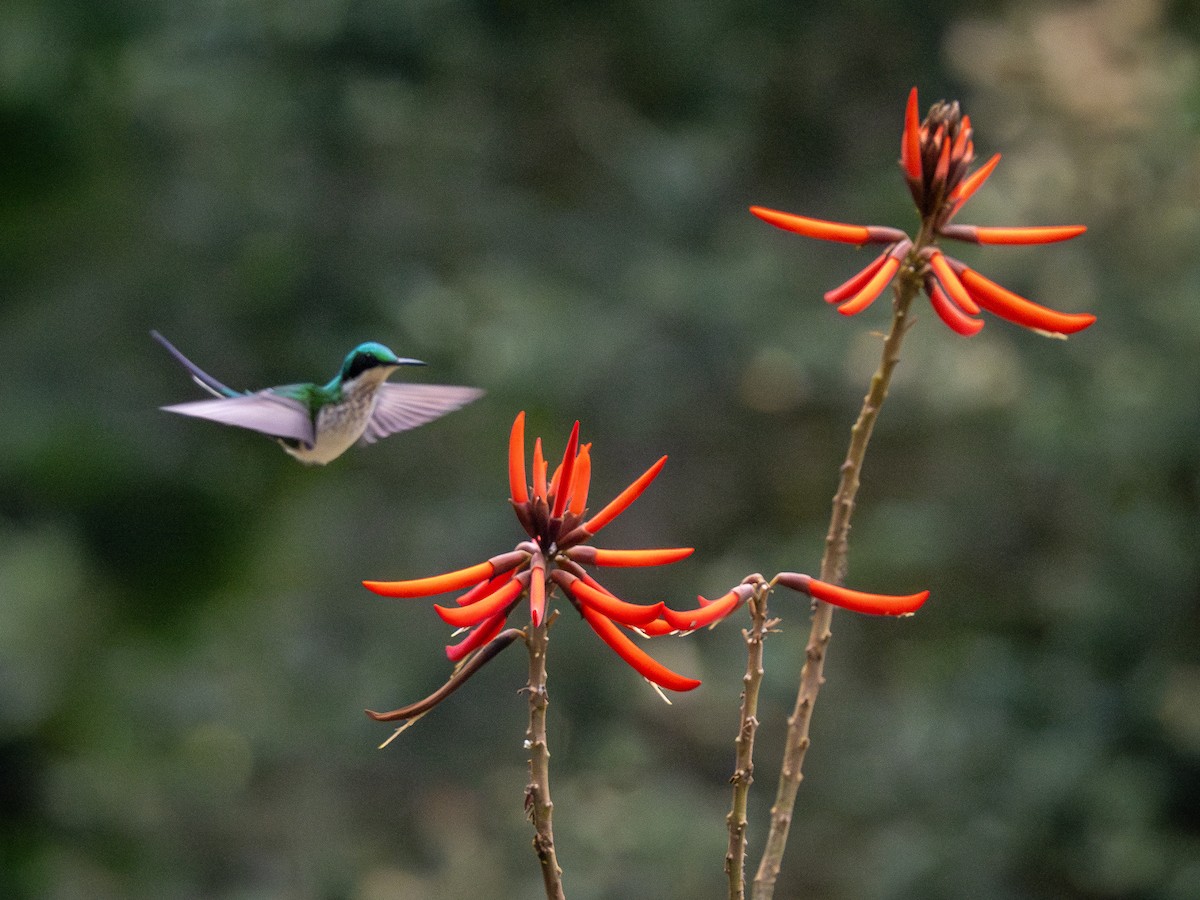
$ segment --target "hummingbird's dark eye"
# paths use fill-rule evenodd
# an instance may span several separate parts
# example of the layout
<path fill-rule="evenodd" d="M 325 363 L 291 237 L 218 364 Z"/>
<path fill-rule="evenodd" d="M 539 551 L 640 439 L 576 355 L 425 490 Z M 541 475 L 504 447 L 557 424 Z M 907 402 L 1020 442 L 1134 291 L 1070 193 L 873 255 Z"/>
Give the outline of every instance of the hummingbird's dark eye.
<path fill-rule="evenodd" d="M 382 363 L 373 355 L 368 353 L 357 353 L 351 361 L 346 374 L 347 380 L 351 380 L 357 377 L 367 370 L 376 367 Z"/>

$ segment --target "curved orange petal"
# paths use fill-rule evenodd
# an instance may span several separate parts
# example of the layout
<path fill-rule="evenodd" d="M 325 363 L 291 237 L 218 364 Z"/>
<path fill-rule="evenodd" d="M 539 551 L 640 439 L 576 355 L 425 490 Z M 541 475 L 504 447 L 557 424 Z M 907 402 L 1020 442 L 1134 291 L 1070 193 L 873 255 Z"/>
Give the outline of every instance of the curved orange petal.
<path fill-rule="evenodd" d="M 920 147 L 920 130 L 917 89 L 915 85 L 911 90 L 907 101 L 901 151 L 901 163 L 907 177 L 912 181 L 917 182 L 921 180 L 922 174 Z"/>
<path fill-rule="evenodd" d="M 925 286 L 932 307 L 941 320 L 950 328 L 957 333 L 964 336 L 972 336 L 982 329 L 984 322 L 966 314 L 948 298 L 936 279 L 929 278 Z"/>
<path fill-rule="evenodd" d="M 869 228 L 865 226 L 841 223 L 801 216 L 758 206 L 750 206 L 750 212 L 761 219 L 781 229 L 797 233 L 810 238 L 861 245 L 871 240 L 871 233 Z"/>
<path fill-rule="evenodd" d="M 745 592 L 734 589 L 721 597 L 693 610 L 677 611 L 664 606 L 663 619 L 677 631 L 686 632 L 720 621 L 738 608 L 752 591 L 752 587 Z"/>
<path fill-rule="evenodd" d="M 590 454 L 590 444 L 585 444 L 580 450 L 576 460 L 574 477 L 568 509 L 570 513 L 576 516 L 581 516 L 585 510 L 590 486 L 591 467 Z"/>
<path fill-rule="evenodd" d="M 422 597 L 446 592 L 468 586 L 489 578 L 494 574 L 494 566 L 490 560 L 469 567 L 435 576 L 403 581 L 384 582 L 380 581 L 363 581 L 363 586 L 375 593 L 383 596 L 403 598 Z"/>
<path fill-rule="evenodd" d="M 910 615 L 923 605 L 929 595 L 928 590 L 905 596 L 866 593 L 827 583 L 803 574 L 793 573 L 784 573 L 776 578 L 778 583 L 820 600 L 849 610 L 868 614 L 897 616 Z"/>
<path fill-rule="evenodd" d="M 586 621 L 602 640 L 628 664 L 646 679 L 666 689 L 681 692 L 694 689 L 702 683 L 698 680 L 686 677 L 674 672 L 655 660 L 643 651 L 611 621 L 586 605 L 581 605 L 580 611 Z"/>
<path fill-rule="evenodd" d="M 657 476 L 666 462 L 668 457 L 664 455 L 660 459 L 608 504 L 582 526 L 584 530 L 593 535 L 627 509 Z"/>
<path fill-rule="evenodd" d="M 584 606 L 590 607 L 606 617 L 628 626 L 642 626 L 658 618 L 663 614 L 664 606 L 659 602 L 646 606 L 627 602 L 617 598 L 607 591 L 599 590 L 586 582 L 560 570 L 550 576 Z"/>
<path fill-rule="evenodd" d="M 578 447 L 579 429 L 579 421 L 576 420 L 569 438 L 560 467 L 555 476 L 556 485 L 552 516 L 559 517 L 565 511 L 571 491 Z"/>
<path fill-rule="evenodd" d="M 998 152 L 973 173 L 962 180 L 950 194 L 948 199 L 954 203 L 953 211 L 957 212 L 981 186 L 985 183 L 1000 161 L 1001 156 Z"/>
<path fill-rule="evenodd" d="M 514 503 L 527 503 L 529 499 L 525 467 L 524 434 L 525 411 L 520 411 L 514 421 L 510 435 L 509 449 L 508 468 L 510 487 L 510 496 Z"/>
<path fill-rule="evenodd" d="M 568 551 L 568 555 L 577 562 L 606 567 L 634 567 L 664 565 L 676 562 L 686 558 L 694 552 L 694 548 L 672 548 L 625 550 L 602 549 L 586 546 L 579 546 Z"/>
<path fill-rule="evenodd" d="M 547 496 L 547 483 L 546 479 L 547 467 L 542 448 L 541 438 L 537 437 L 535 441 L 533 459 L 533 489 L 535 498 L 544 500 Z"/>
<path fill-rule="evenodd" d="M 1041 306 L 1018 295 L 993 282 L 971 269 L 964 266 L 959 273 L 960 280 L 980 306 L 994 314 L 1024 327 L 1056 334 L 1072 334 L 1089 327 L 1097 318 L 1093 315 L 1084 313 L 1074 314 L 1063 313 Z"/>
<path fill-rule="evenodd" d="M 885 263 L 891 251 L 886 250 L 864 268 L 845 282 L 822 295 L 827 303 L 839 303 L 856 294 L 864 287 Z"/>
<path fill-rule="evenodd" d="M 957 304 L 962 311 L 970 315 L 979 314 L 979 307 L 964 287 L 941 251 L 935 248 L 929 257 L 929 264 L 937 278 L 944 288 L 949 298 Z"/>
<path fill-rule="evenodd" d="M 882 292 L 895 275 L 900 266 L 900 260 L 893 255 L 889 255 L 877 272 L 857 294 L 837 307 L 837 311 L 843 315 L 850 316 L 862 311 L 872 304 Z"/>
<path fill-rule="evenodd" d="M 546 601 L 545 580 L 545 571 L 544 564 L 539 563 L 531 567 L 529 590 L 531 620 L 535 628 L 540 625 L 544 614 Z"/>
<path fill-rule="evenodd" d="M 1062 226 L 998 227 L 975 226 L 975 237 L 979 244 L 1008 245 L 1043 244 L 1069 240 L 1086 232 L 1086 226 L 1080 225 Z"/>
<path fill-rule="evenodd" d="M 488 618 L 499 613 L 518 598 L 528 582 L 528 578 L 523 575 L 513 579 L 491 594 L 466 607 L 449 608 L 434 604 L 434 611 L 447 623 L 457 628 L 476 625 Z"/>
<path fill-rule="evenodd" d="M 508 613 L 502 610 L 474 627 L 463 640 L 456 644 L 446 646 L 445 651 L 448 658 L 454 662 L 458 662 L 474 650 L 488 642 L 497 635 L 504 626 Z"/>

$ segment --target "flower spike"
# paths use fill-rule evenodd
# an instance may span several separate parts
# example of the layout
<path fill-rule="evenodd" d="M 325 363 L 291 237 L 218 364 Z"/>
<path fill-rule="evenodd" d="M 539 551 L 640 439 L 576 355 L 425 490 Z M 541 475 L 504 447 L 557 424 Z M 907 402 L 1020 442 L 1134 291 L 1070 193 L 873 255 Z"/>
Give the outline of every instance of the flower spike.
<path fill-rule="evenodd" d="M 849 280 L 825 293 L 825 299 L 846 317 L 865 311 L 902 270 L 920 280 L 938 317 L 957 333 L 966 337 L 977 333 L 983 324 L 973 316 L 983 309 L 1039 332 L 1060 336 L 1087 328 L 1095 319 L 1092 315 L 1059 313 L 1036 306 L 973 273 L 966 275 L 936 247 L 940 237 L 987 245 L 1040 244 L 1072 239 L 1087 231 L 1084 225 L 1015 227 L 996 227 L 951 224 L 951 220 L 994 171 L 1001 157 L 998 153 L 973 172 L 968 170 L 975 159 L 972 122 L 955 101 L 934 103 L 923 122 L 919 120 L 917 88 L 912 88 L 907 99 L 899 163 L 922 220 L 916 247 L 899 229 L 827 221 L 756 206 L 749 211 L 774 226 L 812 238 L 855 244 L 882 243 L 890 246 Z"/>
<path fill-rule="evenodd" d="M 421 597 L 465 589 L 453 605 L 434 605 L 434 611 L 446 624 L 470 631 L 458 642 L 445 647 L 447 658 L 460 665 L 448 685 L 456 686 L 516 637 L 530 637 L 531 631 L 504 630 L 506 621 L 526 595 L 533 629 L 545 629 L 550 618 L 547 607 L 555 590 L 560 590 L 596 632 L 626 662 L 654 684 L 673 690 L 690 690 L 701 682 L 670 671 L 636 647 L 620 626 L 663 635 L 677 630 L 667 623 L 662 602 L 644 605 L 625 602 L 602 585 L 584 568 L 590 566 L 625 567 L 664 565 L 690 557 L 693 548 L 656 548 L 640 550 L 603 550 L 588 545 L 594 534 L 626 510 L 658 475 L 666 461 L 665 455 L 586 522 L 580 523 L 586 511 L 591 475 L 591 443 L 580 443 L 580 423 L 574 423 L 561 463 L 547 484 L 547 464 L 540 437 L 534 440 L 531 484 L 525 469 L 525 412 L 516 415 L 508 437 L 507 476 L 514 513 L 528 536 L 509 551 L 472 566 L 431 577 L 392 582 L 368 581 L 363 584 L 376 593 L 396 597 Z M 412 706 L 376 716 L 389 719 L 409 719 L 423 713 L 448 693 L 452 686 Z M 688 615 L 700 622 L 718 621 L 727 607 L 737 606 L 733 599 L 723 598 Z"/>

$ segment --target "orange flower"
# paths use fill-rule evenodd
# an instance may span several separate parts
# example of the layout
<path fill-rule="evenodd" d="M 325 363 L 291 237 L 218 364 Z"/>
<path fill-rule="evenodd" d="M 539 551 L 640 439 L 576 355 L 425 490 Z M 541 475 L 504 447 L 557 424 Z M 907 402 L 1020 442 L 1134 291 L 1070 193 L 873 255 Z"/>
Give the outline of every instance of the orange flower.
<path fill-rule="evenodd" d="M 425 597 L 467 588 L 453 606 L 434 605 L 435 612 L 451 626 L 470 629 L 463 640 L 446 648 L 447 656 L 457 662 L 488 647 L 523 597 L 528 597 L 531 619 L 535 627 L 543 622 L 552 589 L 557 586 L 601 639 L 642 676 L 661 687 L 676 691 L 693 690 L 701 682 L 670 671 L 638 648 L 621 628 L 652 634 L 658 626 L 653 623 L 671 624 L 663 633 L 684 631 L 722 619 L 749 596 L 750 590 L 736 592 L 737 602 L 716 602 L 693 621 L 666 609 L 662 602 L 646 605 L 630 603 L 615 597 L 588 573 L 584 566 L 611 567 L 655 566 L 676 562 L 692 554 L 692 548 L 623 550 L 595 549 L 586 542 L 629 507 L 660 472 L 667 458 L 663 457 L 596 514 L 587 517 L 587 500 L 592 468 L 589 444 L 579 444 L 579 423 L 575 422 L 561 463 L 549 478 L 540 438 L 534 444 L 532 485 L 527 478 L 524 429 L 525 415 L 522 411 L 515 419 L 509 438 L 508 473 L 511 500 L 516 516 L 529 537 L 510 551 L 471 566 L 436 576 L 396 582 L 363 581 L 368 590 L 389 597 Z"/>
<path fill-rule="evenodd" d="M 977 315 L 981 308 L 1026 328 L 1059 337 L 1081 331 L 1095 322 L 1095 315 L 1061 313 L 1046 308 L 1002 288 L 942 253 L 935 243 L 939 237 L 979 244 L 1039 244 L 1068 240 L 1086 232 L 1085 226 L 990 227 L 952 224 L 952 218 L 989 177 L 1001 158 L 998 153 L 973 172 L 968 171 L 975 157 L 970 117 L 961 114 L 958 103 L 937 102 L 922 123 L 919 119 L 916 87 L 908 97 L 901 147 L 900 168 L 922 219 L 919 245 L 895 228 L 846 224 L 800 216 L 752 205 L 750 212 L 774 226 L 812 238 L 860 245 L 869 244 L 885 245 L 884 251 L 850 280 L 824 295 L 844 315 L 854 315 L 870 306 L 904 267 L 921 278 L 936 315 L 957 334 L 971 336 L 984 327 Z"/>

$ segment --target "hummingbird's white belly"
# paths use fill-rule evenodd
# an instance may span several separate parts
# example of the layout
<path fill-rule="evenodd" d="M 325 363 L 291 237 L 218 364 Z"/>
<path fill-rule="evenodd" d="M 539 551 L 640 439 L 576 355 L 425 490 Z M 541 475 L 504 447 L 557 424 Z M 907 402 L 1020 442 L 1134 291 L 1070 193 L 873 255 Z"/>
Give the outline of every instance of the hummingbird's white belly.
<path fill-rule="evenodd" d="M 315 442 L 312 447 L 284 445 L 284 449 L 292 456 L 305 463 L 325 465 L 335 459 L 352 446 L 363 434 L 374 410 L 378 395 L 376 389 L 352 391 L 341 403 L 326 405 L 319 410 L 315 425 Z"/>

